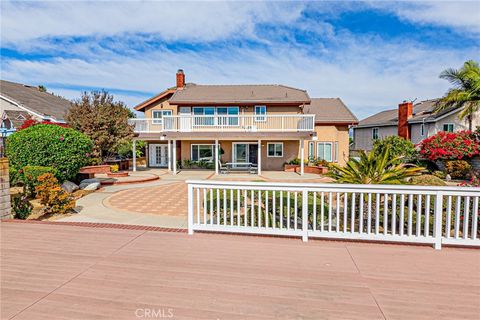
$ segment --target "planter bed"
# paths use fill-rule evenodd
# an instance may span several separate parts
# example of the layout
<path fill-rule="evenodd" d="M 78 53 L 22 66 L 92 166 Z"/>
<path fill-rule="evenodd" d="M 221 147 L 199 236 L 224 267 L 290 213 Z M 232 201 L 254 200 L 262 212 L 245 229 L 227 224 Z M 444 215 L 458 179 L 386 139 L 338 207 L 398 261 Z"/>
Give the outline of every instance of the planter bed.
<path fill-rule="evenodd" d="M 86 166 L 81 168 L 79 172 L 81 174 L 88 174 L 105 173 L 109 173 L 110 171 L 110 165 L 97 165 L 93 166 Z"/>
<path fill-rule="evenodd" d="M 107 177 L 111 178 L 120 177 L 126 177 L 130 174 L 127 172 L 107 172 Z"/>
<path fill-rule="evenodd" d="M 319 166 L 304 166 L 304 173 L 319 174 L 324 174 L 328 172 L 328 168 L 327 167 Z M 300 165 L 296 165 L 286 164 L 284 166 L 284 171 L 287 172 L 293 172 L 300 173 L 301 169 Z"/>

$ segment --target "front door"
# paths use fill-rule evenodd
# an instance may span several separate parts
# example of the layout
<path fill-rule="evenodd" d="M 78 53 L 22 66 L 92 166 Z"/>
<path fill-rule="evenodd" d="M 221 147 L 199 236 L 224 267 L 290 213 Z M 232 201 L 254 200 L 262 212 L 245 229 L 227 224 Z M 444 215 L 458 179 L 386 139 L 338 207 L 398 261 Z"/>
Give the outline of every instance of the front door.
<path fill-rule="evenodd" d="M 192 123 L 191 112 L 191 108 L 189 107 L 181 107 L 179 108 L 180 122 L 180 130 L 183 132 L 187 132 L 191 131 Z"/>
<path fill-rule="evenodd" d="M 152 167 L 167 167 L 168 165 L 168 145 L 166 144 L 149 144 L 149 166 Z"/>

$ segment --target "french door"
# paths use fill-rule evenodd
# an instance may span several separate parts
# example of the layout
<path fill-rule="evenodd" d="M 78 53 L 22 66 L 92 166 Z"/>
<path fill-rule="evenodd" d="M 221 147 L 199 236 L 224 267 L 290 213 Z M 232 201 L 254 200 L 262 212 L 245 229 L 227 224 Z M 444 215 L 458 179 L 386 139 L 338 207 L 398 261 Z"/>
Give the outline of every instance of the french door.
<path fill-rule="evenodd" d="M 249 162 L 255 164 L 259 163 L 258 162 L 258 144 L 256 143 L 234 143 L 233 152 L 233 162 L 236 163 L 245 163 Z"/>
<path fill-rule="evenodd" d="M 167 167 L 168 165 L 168 145 L 166 144 L 149 144 L 149 166 L 152 167 Z"/>

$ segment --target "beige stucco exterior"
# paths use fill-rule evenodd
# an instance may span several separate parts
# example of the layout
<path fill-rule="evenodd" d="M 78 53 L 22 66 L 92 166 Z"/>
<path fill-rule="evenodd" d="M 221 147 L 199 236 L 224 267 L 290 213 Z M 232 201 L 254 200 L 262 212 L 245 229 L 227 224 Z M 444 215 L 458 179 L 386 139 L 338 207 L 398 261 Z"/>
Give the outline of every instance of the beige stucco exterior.
<path fill-rule="evenodd" d="M 331 142 L 333 147 L 333 153 L 338 152 L 337 156 L 332 155 L 333 162 L 337 163 L 341 165 L 345 165 L 349 158 L 349 129 L 348 125 L 336 124 L 330 124 L 318 125 L 318 123 L 315 127 L 315 131 L 317 134 L 318 140 L 316 141 L 310 139 L 305 141 L 304 152 L 305 159 L 308 159 L 309 155 L 309 146 L 310 142 L 314 142 L 314 149 L 313 151 L 316 158 L 317 154 L 317 149 L 318 143 L 323 142 Z"/>

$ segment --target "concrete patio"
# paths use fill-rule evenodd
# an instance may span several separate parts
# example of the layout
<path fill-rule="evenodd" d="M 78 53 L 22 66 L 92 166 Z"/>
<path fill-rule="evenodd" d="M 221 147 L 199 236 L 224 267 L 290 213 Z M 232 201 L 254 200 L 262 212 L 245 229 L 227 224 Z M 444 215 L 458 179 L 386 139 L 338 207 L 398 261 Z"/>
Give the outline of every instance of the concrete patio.
<path fill-rule="evenodd" d="M 145 318 L 146 313 L 171 314 L 173 319 L 440 319 L 477 319 L 480 312 L 480 252 L 476 250 L 446 248 L 439 252 L 428 247 L 320 241 L 301 242 L 296 239 L 272 238 L 210 234 L 186 234 L 132 230 L 105 229 L 36 223 L 3 222 L 1 226 L 1 319 L 132 319 Z"/>

